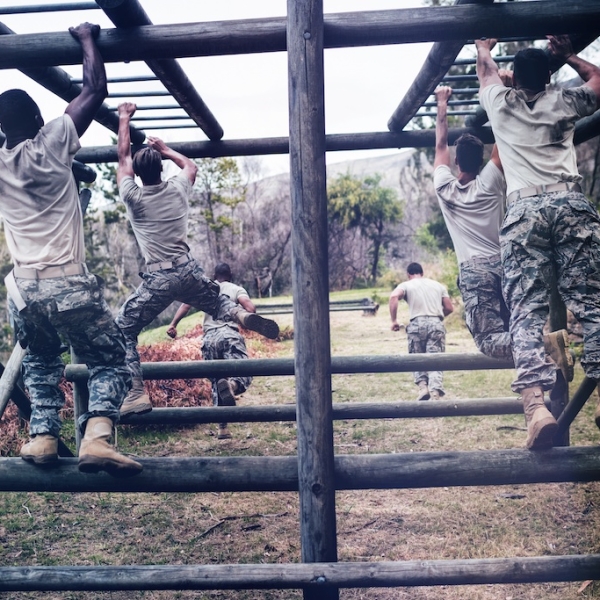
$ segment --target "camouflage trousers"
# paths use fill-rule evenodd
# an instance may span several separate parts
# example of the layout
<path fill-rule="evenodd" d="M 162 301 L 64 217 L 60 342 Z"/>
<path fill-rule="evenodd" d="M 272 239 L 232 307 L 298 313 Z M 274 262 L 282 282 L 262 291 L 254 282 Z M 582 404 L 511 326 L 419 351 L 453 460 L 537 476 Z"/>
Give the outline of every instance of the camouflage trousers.
<path fill-rule="evenodd" d="M 131 377 L 125 362 L 125 341 L 103 297 L 103 291 L 95 276 L 87 274 L 36 280 L 16 278 L 17 285 L 27 305 L 20 313 L 10 299 L 9 308 L 18 339 L 30 350 L 25 356 L 22 369 L 23 377 L 31 402 L 30 435 L 44 434 L 59 435 L 61 424 L 59 413 L 64 404 L 64 397 L 59 385 L 65 369 L 60 355 L 67 350 L 60 337 L 70 344 L 78 360 L 86 364 L 89 370 L 88 388 L 89 392 L 88 410 L 78 418 L 82 432 L 89 417 L 105 416 L 117 423 L 121 404 L 131 385 Z"/>
<path fill-rule="evenodd" d="M 500 254 L 494 256 L 477 258 L 461 263 L 458 284 L 463 299 L 467 326 L 472 335 L 478 349 L 485 355 L 499 359 L 512 360 L 512 349 L 509 328 L 509 312 L 502 295 L 502 270 Z"/>
<path fill-rule="evenodd" d="M 126 339 L 127 355 L 127 363 L 133 376 L 142 378 L 142 373 L 137 345 L 139 333 L 174 301 L 179 301 L 190 305 L 220 320 L 231 321 L 230 311 L 237 306 L 229 297 L 220 293 L 219 284 L 204 276 L 203 268 L 192 258 L 189 262 L 169 269 L 140 274 L 143 280 L 134 293 L 129 296 L 121 308 L 116 320 Z"/>
<path fill-rule="evenodd" d="M 445 341 L 446 331 L 442 320 L 438 317 L 431 317 L 421 316 L 412 319 L 406 327 L 409 353 L 436 353 L 445 352 Z M 437 390 L 443 393 L 443 375 L 441 371 L 432 371 L 430 372 L 418 371 L 413 374 L 415 384 L 425 381 L 431 390 Z"/>
<path fill-rule="evenodd" d="M 227 326 L 222 326 L 207 331 L 203 336 L 202 355 L 204 360 L 218 360 L 229 359 L 233 360 L 244 359 L 248 359 L 248 354 L 244 338 L 237 329 Z M 239 394 L 245 392 L 250 386 L 252 381 L 252 377 L 242 377 L 236 376 L 228 379 L 237 383 L 237 389 Z M 217 391 L 217 378 L 211 378 L 213 405 L 219 406 L 219 397 Z"/>
<path fill-rule="evenodd" d="M 560 296 L 582 326 L 583 331 L 584 353 L 581 362 L 587 377 L 600 381 L 600 217 L 582 193 L 572 191 L 546 194 L 520 199 L 509 206 L 501 231 L 501 254 L 504 272 L 503 288 L 505 297 L 511 313 L 510 326 L 517 377 L 512 386 L 517 393 L 528 387 L 540 385 L 545 390 L 551 389 L 555 382 L 555 367 L 545 355 L 543 341 L 543 327 L 549 315 L 549 299 L 552 286 L 556 283 Z"/>

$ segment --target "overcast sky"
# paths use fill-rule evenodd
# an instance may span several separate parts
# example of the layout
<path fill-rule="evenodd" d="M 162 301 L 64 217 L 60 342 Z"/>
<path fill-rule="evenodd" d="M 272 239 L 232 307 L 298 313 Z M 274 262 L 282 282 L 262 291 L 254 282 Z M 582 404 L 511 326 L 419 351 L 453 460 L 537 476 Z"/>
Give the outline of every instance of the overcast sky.
<path fill-rule="evenodd" d="M 412 44 L 325 50 L 326 130 L 327 134 L 378 131 L 387 131 L 387 122 L 421 67 L 431 44 Z M 285 53 L 260 54 L 179 59 L 186 73 L 225 131 L 224 139 L 258 138 L 288 135 L 287 74 L 287 57 Z M 152 22 L 158 24 L 286 16 L 286 0 L 275 0 L 140 0 Z M 17 33 L 62 31 L 83 21 L 99 23 L 104 29 L 114 27 L 101 10 L 15 15 L 0 15 L 0 19 Z M 65 103 L 18 72 L 4 70 L 0 76 L 0 92 L 13 87 L 25 88 L 38 102 L 46 121 L 64 112 Z M 325 13 L 404 8 L 423 6 L 421 0 L 324 0 Z M 205 140 L 207 136 L 199 129 L 168 129 L 147 132 L 169 141 Z M 95 123 L 82 139 L 82 146 L 110 145 L 110 132 Z M 150 72 L 143 62 L 126 64 L 107 63 L 108 76 L 141 74 Z M 140 89 L 152 90 L 163 89 L 160 82 L 113 84 L 108 87 L 113 92 Z M 328 163 L 392 152 L 379 151 L 334 153 L 328 154 Z M 288 170 L 288 156 L 265 158 L 267 170 L 272 174 Z M 5 5 L 51 4 L 57 0 L 3 0 Z M 130 98 L 140 104 L 172 104 L 172 98 Z M 81 66 L 63 67 L 74 77 L 81 77 Z M 124 99 L 108 99 L 109 106 L 115 106 Z"/>

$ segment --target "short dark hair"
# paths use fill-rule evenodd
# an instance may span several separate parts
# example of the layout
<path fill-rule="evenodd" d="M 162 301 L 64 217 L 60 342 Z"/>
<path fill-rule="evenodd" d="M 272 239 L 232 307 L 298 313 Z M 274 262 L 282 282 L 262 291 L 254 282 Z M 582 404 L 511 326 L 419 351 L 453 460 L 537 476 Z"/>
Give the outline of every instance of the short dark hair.
<path fill-rule="evenodd" d="M 162 170 L 162 155 L 156 150 L 149 147 L 145 147 L 135 152 L 133 159 L 133 169 L 135 174 L 139 176 L 144 183 L 153 183 L 160 179 L 160 177 Z"/>
<path fill-rule="evenodd" d="M 232 279 L 232 272 L 229 264 L 225 263 L 220 263 L 215 267 L 214 274 L 214 278 L 222 277 L 226 278 L 230 280 Z"/>
<path fill-rule="evenodd" d="M 423 269 L 421 265 L 419 263 L 413 262 L 408 265 L 407 269 L 407 273 L 410 275 L 423 275 Z"/>
<path fill-rule="evenodd" d="M 514 76 L 517 87 L 523 88 L 535 92 L 543 91 L 549 80 L 550 67 L 548 55 L 542 50 L 538 48 L 527 48 L 516 53 L 514 60 Z"/>
<path fill-rule="evenodd" d="M 480 139 L 471 134 L 463 134 L 457 139 L 455 144 L 456 150 L 456 157 L 457 163 L 461 171 L 465 173 L 478 173 L 483 161 L 483 156 L 484 146 Z"/>
<path fill-rule="evenodd" d="M 36 123 L 36 117 L 41 116 L 40 109 L 34 100 L 24 90 L 18 89 L 10 89 L 0 95 L 0 122 L 5 133 L 9 133 L 14 130 L 26 126 L 30 126 Z"/>

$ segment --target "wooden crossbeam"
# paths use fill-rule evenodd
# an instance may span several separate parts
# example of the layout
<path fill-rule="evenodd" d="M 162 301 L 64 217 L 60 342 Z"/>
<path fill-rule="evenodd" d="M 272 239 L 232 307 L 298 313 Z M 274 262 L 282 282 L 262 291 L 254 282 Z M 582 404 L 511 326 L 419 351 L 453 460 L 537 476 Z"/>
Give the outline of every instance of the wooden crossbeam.
<path fill-rule="evenodd" d="M 600 4 L 595 0 L 545 0 L 536 2 L 513 2 L 481 6 L 428 7 L 407 9 L 331 14 L 325 16 L 324 48 L 334 48 L 471 39 L 481 37 L 507 37 L 525 34 L 532 39 L 543 39 L 548 32 L 567 33 L 575 31 L 590 35 L 597 31 L 597 24 L 600 19 Z M 286 51 L 286 18 L 276 18 L 143 26 L 124 31 L 116 29 L 102 31 L 97 41 L 105 62 L 117 62 L 199 56 L 208 56 Z M 14 68 L 81 63 L 81 48 L 67 31 L 18 35 L 0 39 L 0 68 Z"/>

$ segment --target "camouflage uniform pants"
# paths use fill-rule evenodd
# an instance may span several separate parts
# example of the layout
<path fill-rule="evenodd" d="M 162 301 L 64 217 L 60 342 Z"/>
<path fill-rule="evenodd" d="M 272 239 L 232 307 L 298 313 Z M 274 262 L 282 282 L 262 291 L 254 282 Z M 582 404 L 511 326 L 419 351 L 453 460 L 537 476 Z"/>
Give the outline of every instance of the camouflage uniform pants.
<path fill-rule="evenodd" d="M 595 380 L 600 381 L 600 217 L 582 193 L 572 191 L 546 194 L 517 200 L 509 206 L 501 231 L 501 253 L 504 271 L 504 296 L 511 312 L 510 325 L 517 377 L 512 386 L 517 394 L 525 388 L 538 385 L 547 390 L 553 387 L 555 380 L 555 367 L 545 355 L 543 341 L 543 328 L 549 314 L 549 297 L 552 284 L 556 280 L 560 296 L 583 327 L 584 355 L 581 362 L 587 376 Z"/>
<path fill-rule="evenodd" d="M 442 320 L 438 317 L 430 317 L 423 316 L 414 318 L 410 321 L 406 328 L 408 343 L 408 353 L 436 353 L 445 352 L 445 339 L 446 331 Z M 443 373 L 439 371 L 424 372 L 420 371 L 413 374 L 415 383 L 417 384 L 422 381 L 426 382 L 431 390 L 437 390 L 443 394 Z"/>
<path fill-rule="evenodd" d="M 245 340 L 238 330 L 228 326 L 211 329 L 205 333 L 203 338 L 202 353 L 204 360 L 217 360 L 230 359 L 234 360 L 243 359 L 248 359 L 248 355 Z M 239 395 L 246 391 L 252 382 L 252 377 L 231 377 L 230 380 L 236 382 Z M 219 397 L 217 391 L 217 378 L 211 378 L 213 405 L 219 406 Z"/>
<path fill-rule="evenodd" d="M 143 378 L 137 346 L 138 334 L 175 300 L 188 304 L 220 320 L 233 320 L 229 313 L 236 305 L 226 295 L 220 294 L 219 285 L 205 276 L 203 270 L 195 260 L 191 259 L 188 263 L 168 269 L 141 274 L 143 281 L 133 294 L 125 301 L 117 317 L 117 323 L 125 336 L 127 348 L 127 363 L 133 376 Z"/>
<path fill-rule="evenodd" d="M 502 271 L 500 254 L 491 257 L 485 257 L 477 258 L 461 263 L 458 285 L 464 304 L 466 324 L 473 337 L 478 349 L 485 355 L 499 359 L 512 360 L 511 340 L 509 330 L 509 312 L 502 295 Z"/>
<path fill-rule="evenodd" d="M 60 355 L 67 349 L 62 343 L 60 336 L 70 343 L 79 360 L 85 363 L 89 370 L 88 390 L 89 394 L 88 411 L 79 417 L 79 425 L 84 432 L 87 419 L 103 415 L 117 423 L 121 404 L 131 385 L 131 377 L 125 362 L 125 340 L 104 300 L 101 286 L 94 275 L 76 275 L 72 276 L 35 280 L 16 278 L 17 285 L 27 305 L 20 313 L 13 302 L 9 300 L 9 307 L 18 339 L 30 348 L 23 362 L 23 376 L 32 404 L 30 431 L 31 435 L 44 434 L 59 435 L 61 424 L 58 411 L 64 406 L 64 397 L 58 386 L 65 369 Z"/>

